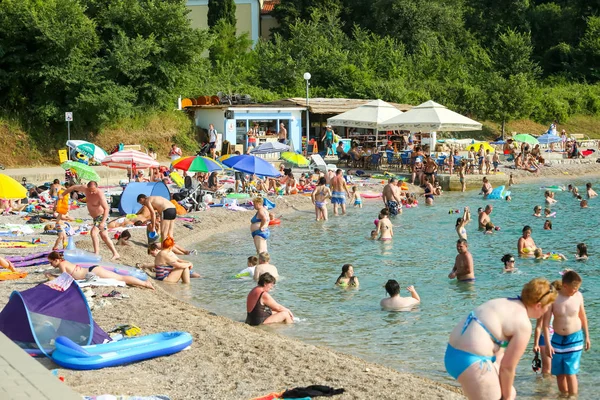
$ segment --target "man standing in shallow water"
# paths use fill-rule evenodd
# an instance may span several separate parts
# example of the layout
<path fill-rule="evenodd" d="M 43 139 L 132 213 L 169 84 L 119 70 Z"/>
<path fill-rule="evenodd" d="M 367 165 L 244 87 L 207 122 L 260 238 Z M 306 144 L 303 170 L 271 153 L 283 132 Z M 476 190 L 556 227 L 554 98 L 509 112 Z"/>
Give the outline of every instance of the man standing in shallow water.
<path fill-rule="evenodd" d="M 99 190 L 96 181 L 90 181 L 87 186 L 81 185 L 72 186 L 63 192 L 58 196 L 60 200 L 65 196 L 69 195 L 73 191 L 84 192 L 86 196 L 86 202 L 89 214 L 93 219 L 93 227 L 91 231 L 91 237 L 95 254 L 99 254 L 99 243 L 98 234 L 109 248 L 113 255 L 111 259 L 113 260 L 121 258 L 107 233 L 107 226 L 106 222 L 110 212 L 110 208 L 104 195 L 104 193 Z"/>
<path fill-rule="evenodd" d="M 388 184 L 384 186 L 382 193 L 382 199 L 385 205 L 390 212 L 390 216 L 394 216 L 402 212 L 401 208 L 401 204 L 400 191 L 396 183 L 397 179 L 393 177 L 394 178 L 390 178 Z"/>
<path fill-rule="evenodd" d="M 333 209 L 334 215 L 338 215 L 338 205 L 340 205 L 343 216 L 346 214 L 346 194 L 349 198 L 350 195 L 341 169 L 337 169 L 335 176 L 331 181 L 332 191 L 331 201 L 333 205 Z"/>
<path fill-rule="evenodd" d="M 456 246 L 457 248 L 458 254 L 456 257 L 454 266 L 452 270 L 448 276 L 449 279 L 457 278 L 458 281 L 465 282 L 475 282 L 474 265 L 472 256 L 468 249 L 468 242 L 464 239 L 459 239 Z"/>

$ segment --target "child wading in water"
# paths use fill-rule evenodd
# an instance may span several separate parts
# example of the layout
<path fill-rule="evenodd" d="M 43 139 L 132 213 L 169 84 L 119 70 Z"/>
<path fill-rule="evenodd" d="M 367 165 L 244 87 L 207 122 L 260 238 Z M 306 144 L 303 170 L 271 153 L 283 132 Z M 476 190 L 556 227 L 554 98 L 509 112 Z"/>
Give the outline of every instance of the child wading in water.
<path fill-rule="evenodd" d="M 363 207 L 362 203 L 362 199 L 357 189 L 357 186 L 353 186 L 352 188 L 350 202 L 353 202 L 354 206 L 355 207 L 359 206 L 357 207 L 361 208 Z"/>
<path fill-rule="evenodd" d="M 578 391 L 577 375 L 580 368 L 580 360 L 583 349 L 589 350 L 591 346 L 588 328 L 588 322 L 584 306 L 584 299 L 579 289 L 583 279 L 574 271 L 569 270 L 564 273 L 558 296 L 556 300 L 550 307 L 548 311 L 544 316 L 544 335 L 546 339 L 550 337 L 549 325 L 552 316 L 554 316 L 553 326 L 555 331 L 549 344 L 547 339 L 546 352 L 552 359 L 551 374 L 557 376 L 558 390 L 564 395 L 577 395 Z"/>

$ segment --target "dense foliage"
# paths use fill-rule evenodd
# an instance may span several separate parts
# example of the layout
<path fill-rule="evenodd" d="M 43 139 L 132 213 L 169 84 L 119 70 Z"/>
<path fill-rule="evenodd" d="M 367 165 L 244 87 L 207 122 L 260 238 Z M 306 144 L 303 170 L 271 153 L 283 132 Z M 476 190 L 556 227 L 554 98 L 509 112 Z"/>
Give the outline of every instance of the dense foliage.
<path fill-rule="evenodd" d="M 50 127 L 64 120 L 64 111 L 75 111 L 77 129 L 95 130 L 111 122 L 148 108 L 171 109 L 178 95 L 193 96 L 222 92 L 251 94 L 258 102 L 304 94 L 303 72 L 311 72 L 311 96 L 370 98 L 413 104 L 432 99 L 467 115 L 502 122 L 528 117 L 544 124 L 556 119 L 561 123 L 573 114 L 596 114 L 600 112 L 600 2 L 585 0 L 438 0 L 281 0 L 274 13 L 281 25 L 271 40 L 251 45 L 247 35 L 235 35 L 235 0 L 210 0 L 210 32 L 191 29 L 184 0 L 1 0 L 0 5 L 0 109 L 6 114 L 26 122 L 26 126 Z"/>

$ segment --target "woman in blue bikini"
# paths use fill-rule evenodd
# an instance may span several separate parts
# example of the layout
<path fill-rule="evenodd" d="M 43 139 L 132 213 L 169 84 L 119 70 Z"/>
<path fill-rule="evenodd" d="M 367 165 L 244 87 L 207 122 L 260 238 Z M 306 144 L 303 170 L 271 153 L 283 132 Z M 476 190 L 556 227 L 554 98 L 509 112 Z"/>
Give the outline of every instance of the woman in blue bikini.
<path fill-rule="evenodd" d="M 267 252 L 267 241 L 270 236 L 269 224 L 270 218 L 267 210 L 264 206 L 262 197 L 257 197 L 253 199 L 254 208 L 257 212 L 251 219 L 250 231 L 256 248 L 257 254 L 263 252 Z"/>
<path fill-rule="evenodd" d="M 544 314 L 557 297 L 558 291 L 545 278 L 535 278 L 523 287 L 520 297 L 514 298 L 503 298 L 491 300 L 478 307 L 457 325 L 451 333 L 444 360 L 447 372 L 460 383 L 464 393 L 468 399 L 498 399 L 511 400 L 516 398 L 516 392 L 513 386 L 517 364 L 525 351 L 532 333 L 531 319 L 537 319 Z"/>

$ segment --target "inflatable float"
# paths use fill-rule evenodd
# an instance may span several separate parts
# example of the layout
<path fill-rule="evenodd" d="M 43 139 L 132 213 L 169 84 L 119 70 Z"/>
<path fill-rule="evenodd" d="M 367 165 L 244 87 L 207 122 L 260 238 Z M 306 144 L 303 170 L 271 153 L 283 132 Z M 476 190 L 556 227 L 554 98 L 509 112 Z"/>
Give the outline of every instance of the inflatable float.
<path fill-rule="evenodd" d="M 540 187 L 541 190 L 558 191 L 564 191 L 564 187 L 563 187 L 556 185 L 552 185 L 550 186 L 544 186 Z"/>
<path fill-rule="evenodd" d="M 58 337 L 55 341 L 56 348 L 52 354 L 53 361 L 62 367 L 78 370 L 90 370 L 121 365 L 176 353 L 186 348 L 192 344 L 192 336 L 186 332 L 166 332 L 102 344 L 85 346 L 81 346 L 64 336 Z"/>
<path fill-rule="evenodd" d="M 504 191 L 505 187 L 506 186 L 499 186 L 490 193 L 487 197 L 487 199 L 503 199 L 510 195 L 512 191 Z"/>
<path fill-rule="evenodd" d="M 131 276 L 141 280 L 146 281 L 148 277 L 145 272 L 136 268 L 106 261 L 98 261 L 94 262 L 79 262 L 75 264 L 82 268 L 89 268 L 95 266 L 99 266 L 106 270 L 113 272 L 120 275 L 127 276 Z"/>
<path fill-rule="evenodd" d="M 96 266 L 101 259 L 100 255 L 83 250 L 79 249 L 73 249 L 71 250 L 65 250 L 63 254 L 64 259 L 70 262 L 75 264 L 88 262 L 91 263 L 95 263 Z"/>
<path fill-rule="evenodd" d="M 226 195 L 226 198 L 233 199 L 245 199 L 250 197 L 250 195 L 246 193 L 230 193 Z"/>
<path fill-rule="evenodd" d="M 281 224 L 281 220 L 279 219 L 274 219 L 269 221 L 269 225 L 279 225 Z"/>
<path fill-rule="evenodd" d="M 51 251 L 45 251 L 43 252 L 35 253 L 23 256 L 9 256 L 5 257 L 7 260 L 12 262 L 15 267 L 27 267 L 48 264 L 49 262 L 47 258 Z M 62 253 L 62 250 L 57 250 L 57 252 Z"/>
<path fill-rule="evenodd" d="M 360 194 L 361 198 L 367 199 L 371 199 L 378 198 L 382 197 L 382 193 L 370 192 L 363 192 L 361 193 Z"/>

